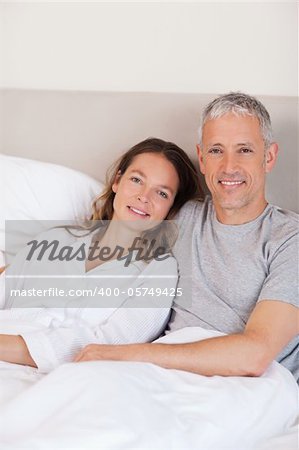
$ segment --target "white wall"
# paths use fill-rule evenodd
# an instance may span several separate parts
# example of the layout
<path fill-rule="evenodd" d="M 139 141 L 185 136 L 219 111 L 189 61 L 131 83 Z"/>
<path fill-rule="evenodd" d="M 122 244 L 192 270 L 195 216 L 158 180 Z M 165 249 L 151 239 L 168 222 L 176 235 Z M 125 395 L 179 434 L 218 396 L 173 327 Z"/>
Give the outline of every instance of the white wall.
<path fill-rule="evenodd" d="M 144 3 L 48 2 L 10 2 L 1 3 L 4 40 L 2 78 L 0 82 L 2 87 L 49 89 L 179 92 L 219 93 L 231 90 L 243 90 L 251 94 L 288 95 L 297 95 L 298 52 L 296 2 L 205 3 L 171 2 Z"/>

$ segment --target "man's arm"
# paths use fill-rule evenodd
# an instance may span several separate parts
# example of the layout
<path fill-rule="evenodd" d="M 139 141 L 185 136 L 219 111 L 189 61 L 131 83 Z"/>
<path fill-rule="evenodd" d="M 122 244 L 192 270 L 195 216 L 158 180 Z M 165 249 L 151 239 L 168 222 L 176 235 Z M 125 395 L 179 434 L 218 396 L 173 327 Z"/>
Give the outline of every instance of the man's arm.
<path fill-rule="evenodd" d="M 178 369 L 209 376 L 215 375 L 230 376 L 260 376 L 267 368 L 276 356 L 299 331 L 299 313 L 298 308 L 280 301 L 263 300 L 257 304 L 250 317 L 243 333 L 235 334 L 207 339 L 198 342 L 181 344 L 158 344 L 104 345 L 91 344 L 84 348 L 75 359 L 76 362 L 92 360 L 108 360 L 129 361 L 150 362 L 166 368 Z"/>

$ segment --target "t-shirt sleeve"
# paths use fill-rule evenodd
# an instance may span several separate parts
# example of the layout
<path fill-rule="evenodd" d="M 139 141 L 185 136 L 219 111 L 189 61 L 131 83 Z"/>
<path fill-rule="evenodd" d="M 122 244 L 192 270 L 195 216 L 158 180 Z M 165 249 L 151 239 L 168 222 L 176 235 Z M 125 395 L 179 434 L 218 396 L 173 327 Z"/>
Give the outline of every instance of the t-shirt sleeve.
<path fill-rule="evenodd" d="M 120 308 L 115 309 L 113 313 L 102 323 L 96 326 L 77 324 L 68 327 L 61 324 L 61 327 L 34 332 L 21 334 L 35 363 L 40 371 L 46 373 L 63 363 L 72 361 L 77 353 L 87 345 L 92 343 L 105 344 L 123 344 L 149 342 L 159 337 L 165 328 L 169 317 L 171 307 L 175 294 L 177 282 L 177 263 L 173 257 L 169 257 L 163 261 L 152 261 L 132 285 L 131 290 L 133 294 L 127 297 Z"/>
<path fill-rule="evenodd" d="M 199 203 L 202 204 L 204 203 L 201 201 L 194 200 L 190 200 L 180 209 L 174 218 L 175 223 L 176 223 L 179 228 L 183 226 L 186 220 L 191 220 L 189 219 L 193 216 L 195 208 L 198 208 Z"/>
<path fill-rule="evenodd" d="M 298 240 L 299 234 L 294 234 L 285 241 L 276 251 L 269 265 L 269 270 L 258 299 L 258 302 L 264 300 L 276 300 L 291 304 L 298 307 Z"/>

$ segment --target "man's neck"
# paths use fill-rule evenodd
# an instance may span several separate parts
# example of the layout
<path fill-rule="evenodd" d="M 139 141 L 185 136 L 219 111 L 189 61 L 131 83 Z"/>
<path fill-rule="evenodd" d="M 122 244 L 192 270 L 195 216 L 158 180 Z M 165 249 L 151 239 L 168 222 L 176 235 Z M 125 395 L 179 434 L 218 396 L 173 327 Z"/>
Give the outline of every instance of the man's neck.
<path fill-rule="evenodd" d="M 239 225 L 247 223 L 253 221 L 261 215 L 265 209 L 268 203 L 264 200 L 258 207 L 251 207 L 248 205 L 242 208 L 223 208 L 215 203 L 214 204 L 215 209 L 217 218 L 220 223 L 228 225 Z"/>

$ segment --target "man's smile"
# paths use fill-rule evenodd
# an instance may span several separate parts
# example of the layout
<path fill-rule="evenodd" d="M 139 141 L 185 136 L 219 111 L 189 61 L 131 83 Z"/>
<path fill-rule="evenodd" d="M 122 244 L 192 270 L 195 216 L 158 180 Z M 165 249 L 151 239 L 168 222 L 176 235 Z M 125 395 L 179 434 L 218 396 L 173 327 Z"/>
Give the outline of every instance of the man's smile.
<path fill-rule="evenodd" d="M 246 183 L 245 182 L 244 180 L 219 180 L 218 183 L 221 184 L 222 187 L 227 188 L 235 188 L 240 186 L 244 184 L 242 183 Z"/>

